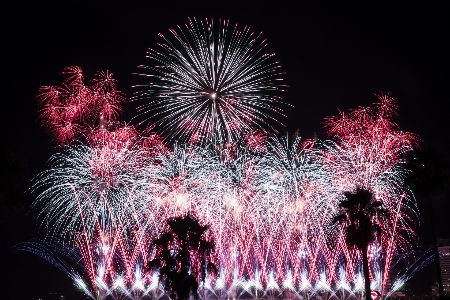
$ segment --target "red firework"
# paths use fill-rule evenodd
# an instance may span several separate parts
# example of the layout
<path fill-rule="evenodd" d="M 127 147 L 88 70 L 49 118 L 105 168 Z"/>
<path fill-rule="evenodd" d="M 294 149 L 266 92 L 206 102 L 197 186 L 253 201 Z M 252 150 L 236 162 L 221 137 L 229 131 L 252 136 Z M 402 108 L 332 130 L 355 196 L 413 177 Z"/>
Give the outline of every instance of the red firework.
<path fill-rule="evenodd" d="M 44 86 L 39 89 L 39 93 L 37 97 L 41 106 L 40 115 L 41 125 L 51 131 L 56 142 L 62 145 L 68 144 L 80 137 L 83 133 L 90 132 L 89 128 L 107 128 L 114 125 L 117 117 L 122 110 L 121 104 L 127 100 L 120 91 L 118 91 L 111 72 L 107 71 L 98 72 L 89 84 L 85 84 L 83 74 L 81 68 L 74 66 L 65 68 L 62 74 L 67 76 L 61 86 Z"/>

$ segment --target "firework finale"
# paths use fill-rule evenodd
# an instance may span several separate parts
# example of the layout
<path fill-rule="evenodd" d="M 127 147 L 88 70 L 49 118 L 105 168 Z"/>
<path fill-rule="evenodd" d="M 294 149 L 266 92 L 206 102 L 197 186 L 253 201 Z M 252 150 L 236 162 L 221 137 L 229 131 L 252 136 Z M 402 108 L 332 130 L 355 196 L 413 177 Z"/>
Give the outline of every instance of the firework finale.
<path fill-rule="evenodd" d="M 227 21 L 219 21 L 216 29 L 214 20 L 193 20 L 171 32 L 175 41 L 163 36 L 162 53 L 150 48 L 148 55 L 157 65 L 143 68 L 149 84 L 141 86 L 135 97 L 142 115 L 157 117 L 156 125 L 163 124 L 161 135 L 115 121 L 125 99 L 117 89 L 111 72 L 100 72 L 86 86 L 80 67 L 68 67 L 62 73 L 68 77 L 61 86 L 41 88 L 38 98 L 41 105 L 40 120 L 62 146 L 60 152 L 50 158 L 48 168 L 33 180 L 31 191 L 36 199 L 34 205 L 42 210 L 42 224 L 51 238 L 21 246 L 51 261 L 65 272 L 85 294 L 94 299 L 160 297 L 165 294 L 156 273 L 147 270 L 146 265 L 153 257 L 151 243 L 164 229 L 165 219 L 191 213 L 210 226 L 208 234 L 217 244 L 213 259 L 220 270 L 217 276 L 210 275 L 201 288 L 201 297 L 206 299 L 269 296 L 274 298 L 283 293 L 292 294 L 299 298 L 326 292 L 330 296 L 352 297 L 363 291 L 360 253 L 346 244 L 343 229 L 332 221 L 344 192 L 365 188 L 392 213 L 382 227 L 389 232 L 370 246 L 372 287 L 388 295 L 393 285 L 388 286 L 389 270 L 396 260 L 412 251 L 417 210 L 411 191 L 403 185 L 405 156 L 419 139 L 413 134 L 401 131 L 393 120 L 397 108 L 392 97 L 381 93 L 373 106 L 359 108 L 325 119 L 324 124 L 330 139 L 324 141 L 303 139 L 299 136 L 278 136 L 276 132 L 262 130 L 270 111 L 283 113 L 276 105 L 282 97 L 273 92 L 282 92 L 280 65 L 264 52 L 265 41 L 246 27 L 239 30 Z M 162 136 L 167 133 L 176 140 L 170 144 Z"/>
<path fill-rule="evenodd" d="M 133 95 L 128 97 L 118 89 L 118 82 L 111 71 L 99 71 L 87 79 L 81 66 L 73 66 L 63 69 L 61 85 L 40 87 L 37 95 L 39 123 L 52 137 L 58 151 L 50 157 L 45 170 L 35 176 L 28 188 L 44 238 L 18 244 L 17 248 L 40 256 L 65 273 L 81 293 L 92 299 L 168 299 L 169 295 L 160 281 L 158 272 L 147 267 L 156 254 L 153 243 L 167 228 L 166 219 L 191 214 L 209 228 L 205 236 L 216 244 L 210 260 L 218 267 L 218 274 L 208 274 L 197 290 L 201 299 L 316 299 L 359 299 L 364 293 L 363 257 L 359 250 L 347 244 L 344 225 L 333 222 L 346 192 L 355 192 L 359 189 L 369 190 L 389 213 L 380 225 L 383 231 L 368 248 L 371 288 L 387 299 L 419 270 L 432 261 L 430 251 L 419 257 L 415 253 L 419 210 L 411 188 L 404 183 L 410 171 L 406 167 L 407 154 L 419 145 L 419 135 L 401 130 L 395 121 L 398 110 L 394 96 L 384 90 L 368 96 L 374 104 L 343 111 L 322 120 L 325 139 L 303 137 L 298 132 L 281 133 L 286 120 L 285 111 L 292 107 L 281 98 L 288 85 L 283 82 L 287 76 L 277 55 L 269 51 L 263 34 L 229 20 L 189 18 L 185 23 L 159 35 L 159 43 L 151 46 L 134 75 Z M 125 122 L 124 104 L 137 106 L 137 112 Z M 404 268 L 393 279 L 391 271 L 400 265 Z"/>

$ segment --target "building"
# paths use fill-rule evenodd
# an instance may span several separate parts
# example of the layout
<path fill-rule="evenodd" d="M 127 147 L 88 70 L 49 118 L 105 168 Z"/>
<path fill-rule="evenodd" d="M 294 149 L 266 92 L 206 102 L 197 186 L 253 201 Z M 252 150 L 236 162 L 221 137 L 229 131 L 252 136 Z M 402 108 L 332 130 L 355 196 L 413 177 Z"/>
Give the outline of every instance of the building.
<path fill-rule="evenodd" d="M 450 295 L 450 239 L 444 239 L 438 238 L 437 243 L 438 241 L 438 247 L 440 255 L 440 262 L 442 281 L 443 285 L 444 295 Z M 438 283 L 435 283 L 432 287 L 432 295 L 438 295 L 439 293 Z"/>

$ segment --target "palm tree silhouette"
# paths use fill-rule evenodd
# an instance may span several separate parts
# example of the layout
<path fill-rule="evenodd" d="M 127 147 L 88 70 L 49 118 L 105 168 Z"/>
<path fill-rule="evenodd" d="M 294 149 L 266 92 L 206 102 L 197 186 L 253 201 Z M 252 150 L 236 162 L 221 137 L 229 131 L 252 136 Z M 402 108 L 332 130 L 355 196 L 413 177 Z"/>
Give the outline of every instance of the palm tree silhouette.
<path fill-rule="evenodd" d="M 170 298 L 175 299 L 184 300 L 189 298 L 191 294 L 198 300 L 198 288 L 199 284 L 198 279 L 204 282 L 207 272 L 213 273 L 217 274 L 217 268 L 210 260 L 210 256 L 214 249 L 215 245 L 212 240 L 207 240 L 204 236 L 209 227 L 208 225 L 202 226 L 196 218 L 189 214 L 185 216 L 167 219 L 168 230 L 152 243 L 156 248 L 156 254 L 154 259 L 148 263 L 148 269 L 159 270 L 160 281 L 162 281 L 166 290 L 170 292 Z"/>
<path fill-rule="evenodd" d="M 346 243 L 351 247 L 355 247 L 362 252 L 363 262 L 363 270 L 365 281 L 365 296 L 366 300 L 371 300 L 370 279 L 369 271 L 368 250 L 369 245 L 382 233 L 381 221 L 387 216 L 387 212 L 382 206 L 382 202 L 378 201 L 372 201 L 372 192 L 368 190 L 358 188 L 356 193 L 345 192 L 346 199 L 341 201 L 339 205 L 341 210 L 339 215 L 334 216 L 333 223 L 340 222 L 344 227 L 346 238 Z"/>
<path fill-rule="evenodd" d="M 444 299 L 444 295 L 438 247 L 436 237 L 434 219 L 433 199 L 444 191 L 449 182 L 449 178 L 448 173 L 449 167 L 445 162 L 445 157 L 439 153 L 436 148 L 426 148 L 424 149 L 416 149 L 412 152 L 410 152 L 407 158 L 407 168 L 411 171 L 405 181 L 406 184 L 412 186 L 415 195 L 428 202 L 430 212 L 430 216 L 434 253 L 438 278 L 439 290 L 440 299 Z"/>

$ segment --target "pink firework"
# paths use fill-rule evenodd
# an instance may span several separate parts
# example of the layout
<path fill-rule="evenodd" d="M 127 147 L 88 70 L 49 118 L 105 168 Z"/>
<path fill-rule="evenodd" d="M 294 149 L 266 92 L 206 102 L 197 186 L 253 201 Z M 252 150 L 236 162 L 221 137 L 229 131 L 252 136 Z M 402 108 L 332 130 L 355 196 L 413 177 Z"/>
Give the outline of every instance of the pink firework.
<path fill-rule="evenodd" d="M 117 88 L 111 72 L 98 72 L 87 86 L 84 82 L 84 78 L 81 68 L 75 66 L 65 68 L 62 74 L 68 76 L 61 86 L 44 86 L 40 88 L 38 98 L 41 108 L 40 114 L 41 124 L 51 131 L 56 142 L 63 145 L 68 144 L 78 138 L 82 132 L 88 131 L 87 128 L 91 127 L 105 128 L 113 125 L 115 120 L 121 111 L 121 103 L 125 102 L 125 98 Z"/>
<path fill-rule="evenodd" d="M 401 131 L 393 121 L 392 116 L 396 114 L 394 99 L 388 95 L 377 95 L 380 102 L 371 107 L 361 107 L 352 111 L 346 115 L 341 112 L 339 117 L 326 119 L 325 124 L 329 134 L 336 140 L 324 153 L 325 158 L 323 167 L 329 175 L 337 196 L 346 191 L 353 191 L 358 187 L 371 190 L 377 200 L 381 201 L 391 214 L 387 224 L 385 224 L 386 234 L 372 246 L 372 251 L 381 252 L 371 257 L 383 257 L 382 262 L 371 261 L 373 268 L 377 262 L 384 265 L 380 289 L 384 289 L 388 279 L 389 268 L 393 258 L 412 250 L 410 239 L 416 237 L 413 229 L 416 206 L 411 191 L 404 187 L 403 181 L 406 171 L 402 168 L 406 152 L 417 146 L 418 137 L 413 134 Z M 345 256 L 347 270 L 347 274 L 352 274 L 356 271 L 357 255 L 353 249 L 348 249 L 345 243 L 345 237 L 339 228 L 333 228 L 334 238 L 337 243 L 336 247 L 342 250 Z M 329 206 L 320 211 L 331 216 L 336 211 L 338 198 L 331 196 Z M 334 227 L 328 223 L 327 228 Z M 374 272 L 370 275 L 374 278 Z"/>

